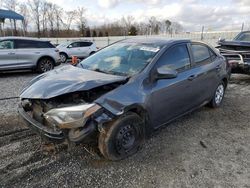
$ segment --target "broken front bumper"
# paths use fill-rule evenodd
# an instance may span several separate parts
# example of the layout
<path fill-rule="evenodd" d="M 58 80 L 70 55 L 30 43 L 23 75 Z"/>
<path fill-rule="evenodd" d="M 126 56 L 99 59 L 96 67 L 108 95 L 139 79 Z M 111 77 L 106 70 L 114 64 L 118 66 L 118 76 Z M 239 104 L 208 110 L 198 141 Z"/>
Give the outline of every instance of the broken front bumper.
<path fill-rule="evenodd" d="M 20 115 L 28 127 L 30 128 L 42 136 L 44 136 L 49 139 L 58 140 L 64 140 L 66 138 L 65 135 L 62 130 L 53 130 L 43 125 L 39 122 L 33 119 L 24 109 L 20 104 L 18 107 L 18 111 Z"/>
<path fill-rule="evenodd" d="M 25 121 L 26 125 L 36 132 L 42 136 L 47 138 L 50 140 L 61 140 L 68 139 L 69 141 L 78 143 L 79 142 L 87 143 L 91 141 L 96 138 L 96 134 L 101 127 L 103 123 L 111 121 L 112 119 L 109 115 L 105 114 L 102 110 L 97 111 L 95 115 L 97 116 L 87 116 L 88 119 L 85 121 L 81 127 L 75 127 L 74 125 L 70 125 L 58 127 L 54 127 L 46 124 L 45 125 L 41 123 L 34 118 L 32 114 L 34 113 L 31 108 L 27 107 L 26 105 L 21 102 L 18 107 L 18 111 L 23 120 Z M 43 117 L 43 114 L 38 115 Z"/>

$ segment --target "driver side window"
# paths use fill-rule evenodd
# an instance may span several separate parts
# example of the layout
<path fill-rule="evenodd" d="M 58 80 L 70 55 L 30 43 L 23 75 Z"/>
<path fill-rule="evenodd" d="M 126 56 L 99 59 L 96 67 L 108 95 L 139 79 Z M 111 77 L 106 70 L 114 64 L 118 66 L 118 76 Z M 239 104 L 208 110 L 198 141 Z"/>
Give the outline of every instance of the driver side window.
<path fill-rule="evenodd" d="M 0 41 L 0 50 L 3 49 L 1 50 L 6 49 L 14 49 L 14 42 L 10 40 L 6 40 L 4 41 Z"/>
<path fill-rule="evenodd" d="M 72 47 L 70 48 L 76 48 L 80 47 L 80 43 L 79 42 L 75 42 L 69 45 L 70 46 Z"/>
<path fill-rule="evenodd" d="M 157 67 L 165 66 L 168 68 L 181 72 L 190 68 L 191 64 L 190 63 L 190 59 L 186 44 L 182 44 L 180 45 L 179 45 L 172 47 L 165 52 L 160 58 L 157 63 Z"/>

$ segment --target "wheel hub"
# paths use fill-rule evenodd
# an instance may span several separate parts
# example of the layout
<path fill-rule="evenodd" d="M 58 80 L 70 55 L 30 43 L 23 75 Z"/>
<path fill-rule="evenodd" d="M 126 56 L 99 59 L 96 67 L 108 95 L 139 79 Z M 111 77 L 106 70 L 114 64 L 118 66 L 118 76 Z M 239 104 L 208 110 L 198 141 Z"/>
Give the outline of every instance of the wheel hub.
<path fill-rule="evenodd" d="M 224 94 L 224 87 L 221 83 L 221 85 L 219 85 L 216 91 L 215 98 L 215 100 L 216 104 L 220 104 L 223 98 Z"/>
<path fill-rule="evenodd" d="M 126 125 L 119 131 L 116 140 L 116 147 L 118 152 L 122 152 L 123 151 L 127 152 L 131 150 L 133 147 L 136 141 L 136 132 L 134 128 L 130 125 Z"/>

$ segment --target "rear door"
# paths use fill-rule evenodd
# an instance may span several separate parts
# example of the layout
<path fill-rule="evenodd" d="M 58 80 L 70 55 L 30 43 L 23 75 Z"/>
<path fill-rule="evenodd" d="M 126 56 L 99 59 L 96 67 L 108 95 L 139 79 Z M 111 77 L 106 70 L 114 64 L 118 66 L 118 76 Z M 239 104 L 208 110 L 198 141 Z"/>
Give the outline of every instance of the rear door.
<path fill-rule="evenodd" d="M 1 70 L 10 69 L 15 69 L 17 66 L 17 61 L 16 50 L 14 48 L 15 45 L 13 40 L 4 40 L 0 41 L 0 68 Z"/>
<path fill-rule="evenodd" d="M 88 57 L 91 52 L 91 45 L 94 43 L 90 42 L 80 42 L 81 54 L 80 53 L 79 57 Z"/>
<path fill-rule="evenodd" d="M 197 85 L 197 89 L 199 89 L 199 95 L 197 95 L 197 105 L 199 105 L 210 100 L 216 88 L 220 81 L 220 77 L 218 76 L 221 66 L 217 56 L 210 47 L 202 43 L 192 43 L 191 45 L 192 57 L 194 64 L 194 69 L 196 73 L 194 80 L 195 84 Z"/>
<path fill-rule="evenodd" d="M 30 68 L 36 66 L 37 61 L 39 56 L 40 56 L 41 52 L 41 51 L 38 47 L 37 49 L 38 43 L 40 41 L 25 40 L 21 39 L 17 39 L 16 42 L 16 52 L 18 60 L 19 67 L 20 66 L 26 68 Z"/>

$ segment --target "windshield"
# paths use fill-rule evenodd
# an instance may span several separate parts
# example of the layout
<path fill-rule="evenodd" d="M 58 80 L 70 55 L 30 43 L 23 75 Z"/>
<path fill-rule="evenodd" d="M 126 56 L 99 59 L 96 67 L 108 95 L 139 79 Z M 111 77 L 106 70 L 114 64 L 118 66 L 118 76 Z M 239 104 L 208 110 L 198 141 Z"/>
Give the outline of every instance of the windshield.
<path fill-rule="evenodd" d="M 249 32 L 247 33 L 240 33 L 240 34 L 236 36 L 234 40 L 239 41 L 250 41 L 250 33 Z"/>
<path fill-rule="evenodd" d="M 116 43 L 100 51 L 86 59 L 79 64 L 85 69 L 112 74 L 128 76 L 131 76 L 139 72 L 149 63 L 150 63 L 153 58 L 158 52 L 161 47 L 153 44 L 149 44 L 131 43 L 119 42 L 121 43 Z"/>

